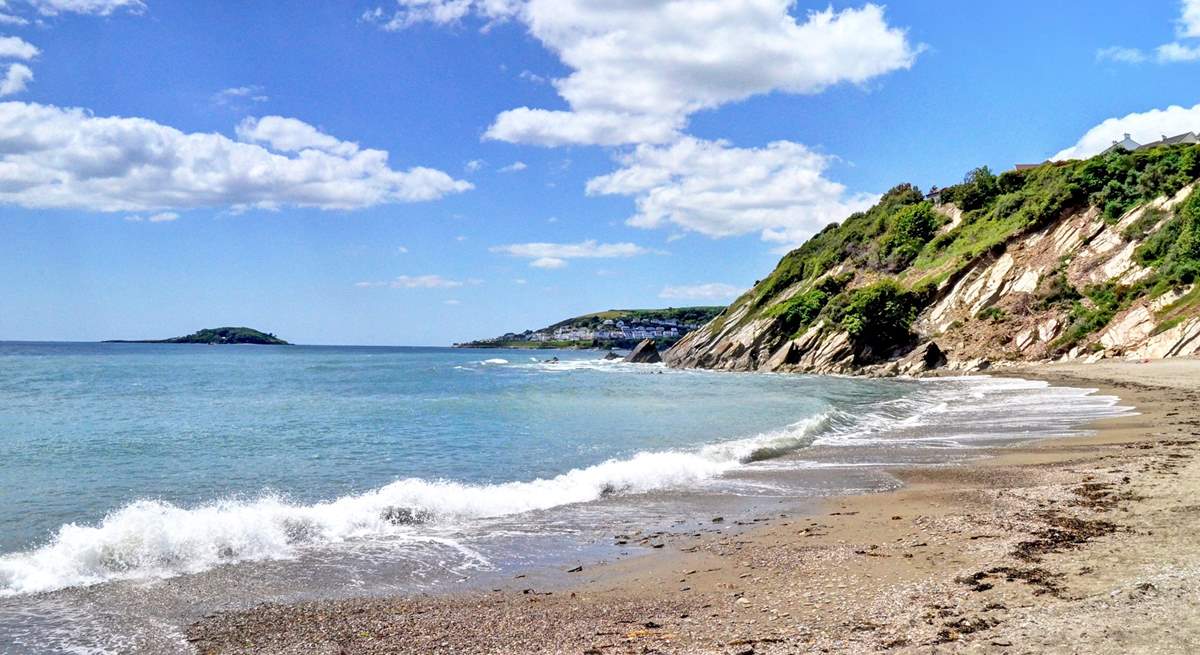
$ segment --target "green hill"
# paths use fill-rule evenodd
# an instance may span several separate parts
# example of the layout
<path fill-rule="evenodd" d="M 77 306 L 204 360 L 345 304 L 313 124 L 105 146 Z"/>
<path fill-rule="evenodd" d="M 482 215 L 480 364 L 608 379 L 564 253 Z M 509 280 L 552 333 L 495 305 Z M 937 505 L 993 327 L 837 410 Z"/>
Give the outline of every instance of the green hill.
<path fill-rule="evenodd" d="M 781 259 L 777 267 L 706 327 L 687 336 L 667 358 L 676 365 L 750 369 L 851 370 L 895 358 L 920 341 L 932 339 L 954 359 L 1042 359 L 1174 353 L 1171 343 L 1188 344 L 1189 331 L 1157 337 L 1200 314 L 1200 290 L 1193 284 L 1200 276 L 1200 192 L 1190 187 L 1200 175 L 1200 145 L 1167 145 L 1128 151 L 1115 149 L 1090 159 L 1048 163 L 995 175 L 985 166 L 969 172 L 962 183 L 927 195 L 909 183 L 891 188 L 874 207 L 830 225 Z"/>
<path fill-rule="evenodd" d="M 119 343 L 163 343 L 186 344 L 244 344 L 267 345 L 289 345 L 287 341 L 277 338 L 274 334 L 268 333 L 245 327 L 220 327 L 200 330 L 189 335 L 161 340 L 113 340 L 108 342 Z"/>
<path fill-rule="evenodd" d="M 645 336 L 614 336 L 610 334 L 588 338 L 553 338 L 562 330 L 600 331 L 610 333 L 619 330 L 617 323 L 624 323 L 628 327 L 640 326 L 646 329 L 674 327 L 678 333 L 673 336 L 653 336 L 660 348 L 672 345 L 688 332 L 707 323 L 723 311 L 725 307 L 715 306 L 698 306 L 660 309 L 615 309 L 587 314 L 563 320 L 537 330 L 527 330 L 455 345 L 457 347 L 498 348 L 631 348 Z"/>

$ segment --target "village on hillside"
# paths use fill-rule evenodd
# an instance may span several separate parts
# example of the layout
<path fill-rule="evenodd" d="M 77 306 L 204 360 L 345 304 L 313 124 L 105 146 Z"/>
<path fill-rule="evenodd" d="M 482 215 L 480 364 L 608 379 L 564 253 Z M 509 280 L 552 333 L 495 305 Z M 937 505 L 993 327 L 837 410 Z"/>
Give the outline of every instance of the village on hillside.
<path fill-rule="evenodd" d="M 628 348 L 645 339 L 652 339 L 661 347 L 671 345 L 690 332 L 701 327 L 721 311 L 722 307 L 695 307 L 691 308 L 670 308 L 663 310 L 613 310 L 572 318 L 541 329 L 506 333 L 497 337 L 456 344 L 457 347 L 543 348 Z"/>

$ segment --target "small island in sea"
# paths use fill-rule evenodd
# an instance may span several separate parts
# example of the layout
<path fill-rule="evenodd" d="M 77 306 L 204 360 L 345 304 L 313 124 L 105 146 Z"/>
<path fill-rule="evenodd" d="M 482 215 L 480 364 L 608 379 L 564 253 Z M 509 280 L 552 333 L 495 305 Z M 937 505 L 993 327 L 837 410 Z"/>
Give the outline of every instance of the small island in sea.
<path fill-rule="evenodd" d="M 212 345 L 229 344 L 274 345 L 291 345 L 286 341 L 278 338 L 272 333 L 265 333 L 248 327 L 221 327 L 203 329 L 188 335 L 166 339 L 156 340 L 108 340 L 104 343 L 154 343 L 177 344 L 208 344 Z"/>
<path fill-rule="evenodd" d="M 690 332 L 703 326 L 725 310 L 725 306 L 698 306 L 660 309 L 612 309 L 566 319 L 541 329 L 507 333 L 496 337 L 454 344 L 455 348 L 502 348 L 535 349 L 588 348 L 631 349 L 643 340 L 651 339 L 659 349 L 669 347 Z"/>

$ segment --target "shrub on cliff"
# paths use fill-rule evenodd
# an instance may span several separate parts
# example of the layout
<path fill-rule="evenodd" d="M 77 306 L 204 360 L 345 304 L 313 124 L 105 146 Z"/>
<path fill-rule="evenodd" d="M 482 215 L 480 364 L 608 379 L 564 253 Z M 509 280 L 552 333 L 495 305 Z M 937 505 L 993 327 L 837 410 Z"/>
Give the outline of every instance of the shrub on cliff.
<path fill-rule="evenodd" d="M 879 353 L 911 341 L 911 325 L 920 311 L 929 302 L 933 292 L 931 287 L 917 290 L 905 290 L 889 278 L 874 284 L 845 292 L 830 302 L 826 312 L 832 323 L 843 329 L 861 346 L 866 346 Z"/>

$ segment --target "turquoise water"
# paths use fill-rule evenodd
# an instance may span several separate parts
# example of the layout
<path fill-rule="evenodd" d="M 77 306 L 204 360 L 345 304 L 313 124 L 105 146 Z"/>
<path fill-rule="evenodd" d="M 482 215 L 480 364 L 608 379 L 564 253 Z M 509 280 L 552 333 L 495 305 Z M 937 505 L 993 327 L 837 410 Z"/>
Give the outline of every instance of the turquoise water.
<path fill-rule="evenodd" d="M 710 504 L 740 497 L 802 497 L 869 487 L 859 471 L 914 461 L 947 461 L 979 447 L 1077 430 L 1085 420 L 1120 412 L 1113 399 L 1019 380 L 964 378 L 929 382 L 701 372 L 601 361 L 595 352 L 536 352 L 406 348 L 0 343 L 0 633 L 20 634 L 21 652 L 58 652 L 83 640 L 103 653 L 105 637 L 75 635 L 53 647 L 41 631 L 81 625 L 80 598 L 90 607 L 121 583 L 169 580 L 171 590 L 212 583 L 229 570 L 260 585 L 225 605 L 281 598 L 305 576 L 309 596 L 349 578 L 404 586 L 405 580 L 465 579 L 514 561 L 535 562 L 602 534 L 612 525 L 680 511 L 682 497 Z M 42 625 L 47 598 L 70 610 L 57 625 Z"/>

